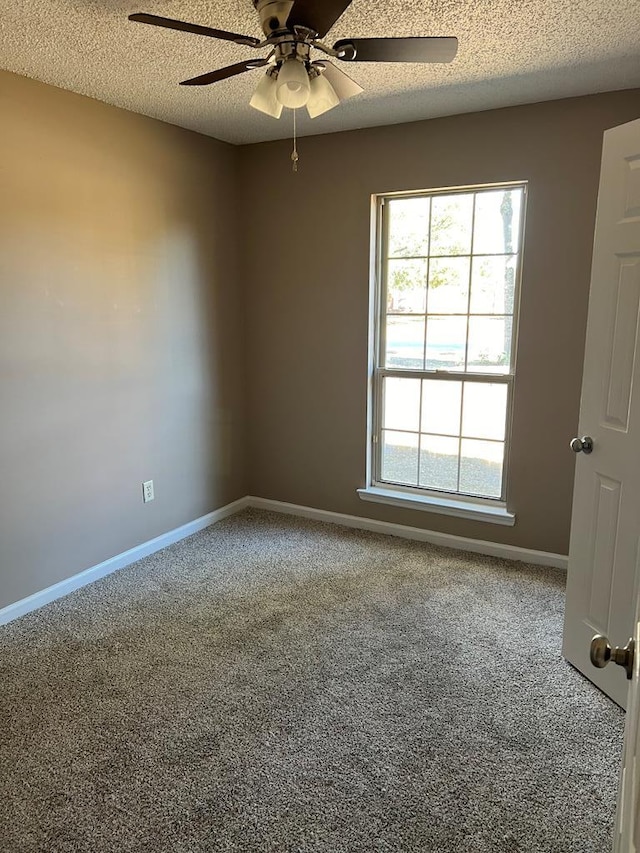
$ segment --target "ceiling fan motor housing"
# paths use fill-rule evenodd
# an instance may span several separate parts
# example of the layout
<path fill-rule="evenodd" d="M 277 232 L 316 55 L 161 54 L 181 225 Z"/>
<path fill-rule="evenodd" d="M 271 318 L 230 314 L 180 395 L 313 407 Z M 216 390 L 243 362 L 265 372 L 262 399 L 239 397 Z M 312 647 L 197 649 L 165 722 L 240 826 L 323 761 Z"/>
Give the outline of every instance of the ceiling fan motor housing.
<path fill-rule="evenodd" d="M 287 26 L 287 21 L 293 5 L 292 0 L 254 0 L 254 5 L 260 17 L 260 21 L 264 34 L 268 37 L 279 30 L 286 30 Z"/>

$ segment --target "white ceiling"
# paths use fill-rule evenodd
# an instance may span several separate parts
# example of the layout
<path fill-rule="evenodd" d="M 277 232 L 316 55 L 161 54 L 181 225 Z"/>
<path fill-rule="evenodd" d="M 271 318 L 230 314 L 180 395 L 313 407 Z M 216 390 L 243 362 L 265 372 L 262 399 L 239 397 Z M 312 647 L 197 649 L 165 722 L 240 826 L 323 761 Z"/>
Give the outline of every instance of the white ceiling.
<path fill-rule="evenodd" d="M 312 122 L 303 110 L 298 111 L 300 136 L 407 121 L 603 91 L 640 87 L 640 22 L 638 0 L 478 0 L 355 0 L 325 39 L 330 44 L 343 37 L 426 35 L 456 35 L 460 42 L 458 56 L 451 65 L 336 63 L 364 87 L 365 92 Z M 250 0 L 205 3 L 200 0 L 14 0 L 4 3 L 0 20 L 0 67 L 239 145 L 286 137 L 291 135 L 291 112 L 285 111 L 279 122 L 248 107 L 248 101 L 262 71 L 256 70 L 207 87 L 179 88 L 179 81 L 263 52 L 200 36 L 127 22 L 128 13 L 143 11 L 261 37 L 258 18 Z"/>

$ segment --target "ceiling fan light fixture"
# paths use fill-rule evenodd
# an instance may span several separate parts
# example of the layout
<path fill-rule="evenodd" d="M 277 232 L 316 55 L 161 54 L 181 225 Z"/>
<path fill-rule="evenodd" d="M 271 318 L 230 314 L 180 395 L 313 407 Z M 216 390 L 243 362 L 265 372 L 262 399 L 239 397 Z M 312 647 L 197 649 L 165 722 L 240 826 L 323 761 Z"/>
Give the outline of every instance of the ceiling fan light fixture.
<path fill-rule="evenodd" d="M 345 100 L 361 93 L 363 88 L 328 59 L 312 60 L 312 50 L 319 50 L 329 57 L 346 62 L 446 63 L 455 59 L 459 41 L 454 37 L 384 37 L 339 39 L 331 48 L 321 41 L 350 5 L 353 0 L 253 0 L 264 34 L 264 39 L 198 24 L 141 12 L 129 15 L 129 20 L 148 25 L 221 40 L 256 49 L 270 48 L 268 55 L 253 60 L 246 59 L 179 82 L 181 86 L 207 86 L 268 65 L 269 71 L 259 82 L 249 102 L 252 108 L 278 119 L 284 107 L 294 110 L 294 171 L 297 167 L 295 111 L 306 105 L 310 119 L 320 116 Z"/>
<path fill-rule="evenodd" d="M 291 109 L 297 109 L 303 107 L 308 102 L 310 94 L 310 83 L 308 73 L 304 64 L 294 57 L 292 57 L 281 63 L 279 70 L 276 85 L 276 97 L 280 104 Z"/>
<path fill-rule="evenodd" d="M 283 107 L 276 95 L 277 85 L 275 77 L 270 73 L 266 73 L 260 80 L 250 101 L 251 107 L 277 119 L 280 118 Z"/>
<path fill-rule="evenodd" d="M 334 108 L 340 103 L 340 99 L 333 87 L 325 77 L 320 73 L 313 77 L 310 82 L 310 94 L 309 99 L 306 105 L 308 113 L 312 119 Z"/>

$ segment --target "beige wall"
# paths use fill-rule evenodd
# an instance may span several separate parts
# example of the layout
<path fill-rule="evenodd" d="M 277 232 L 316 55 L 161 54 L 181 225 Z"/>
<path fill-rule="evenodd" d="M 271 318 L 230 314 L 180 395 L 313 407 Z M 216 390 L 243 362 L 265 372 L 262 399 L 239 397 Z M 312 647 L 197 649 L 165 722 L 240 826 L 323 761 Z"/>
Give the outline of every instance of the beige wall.
<path fill-rule="evenodd" d="M 628 91 L 299 140 L 300 172 L 292 174 L 288 141 L 247 147 L 241 150 L 242 203 L 254 213 L 245 221 L 243 274 L 247 300 L 248 410 L 248 487 L 252 494 L 331 510 L 560 553 L 567 553 L 574 464 L 567 445 L 577 428 L 592 241 L 603 130 L 640 116 L 640 91 Z M 362 503 L 354 491 L 365 483 L 366 391 L 370 197 L 372 193 L 519 180 L 529 181 L 509 494 L 518 522 L 511 528 Z"/>
<path fill-rule="evenodd" d="M 639 91 L 632 91 L 300 140 L 301 170 L 292 175 L 287 141 L 241 149 L 9 74 L 0 72 L 0 608 L 205 513 L 246 493 L 555 552 L 567 551 L 574 460 L 566 444 L 576 428 L 602 130 L 640 115 Z M 361 503 L 354 490 L 364 484 L 370 195 L 377 192 L 513 180 L 530 181 L 510 488 L 518 525 L 511 529 Z M 143 505 L 141 481 L 155 481 L 156 501 Z M 249 396 L 245 412 L 245 363 Z"/>
<path fill-rule="evenodd" d="M 242 351 L 237 291 L 236 212 L 237 150 L 231 146 L 16 76 L 0 74 L 0 608 L 244 495 Z M 142 505 L 141 482 L 153 478 L 157 496 L 153 503 Z"/>

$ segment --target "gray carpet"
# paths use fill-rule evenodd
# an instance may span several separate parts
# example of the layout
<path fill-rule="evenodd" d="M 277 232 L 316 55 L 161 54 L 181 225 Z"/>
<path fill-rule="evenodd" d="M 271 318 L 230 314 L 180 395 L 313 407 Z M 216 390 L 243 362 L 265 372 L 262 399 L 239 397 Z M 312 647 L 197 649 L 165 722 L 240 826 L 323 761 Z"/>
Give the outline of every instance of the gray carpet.
<path fill-rule="evenodd" d="M 386 851 L 601 853 L 609 851 L 624 714 L 563 661 L 560 654 L 564 575 L 558 572 L 250 510 L 194 536 L 0 630 L 0 842 L 2 851 L 57 853 L 194 853 L 201 851 L 313 851 L 319 853 Z"/>

